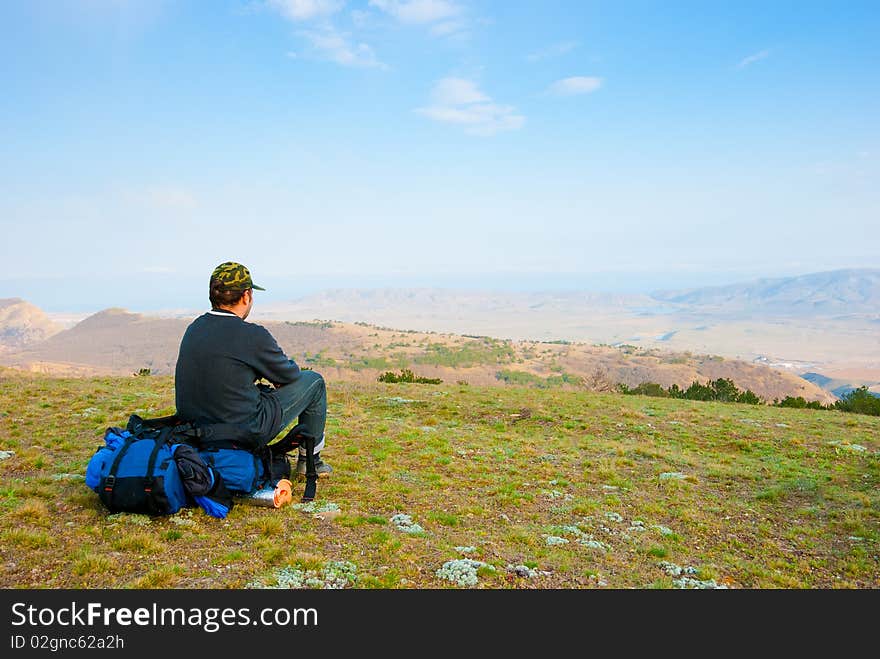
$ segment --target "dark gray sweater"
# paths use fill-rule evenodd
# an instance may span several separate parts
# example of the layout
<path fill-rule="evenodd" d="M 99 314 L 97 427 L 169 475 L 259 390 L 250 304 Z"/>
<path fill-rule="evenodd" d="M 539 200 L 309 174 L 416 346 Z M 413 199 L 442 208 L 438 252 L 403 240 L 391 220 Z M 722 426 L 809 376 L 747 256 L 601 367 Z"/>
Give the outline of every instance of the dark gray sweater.
<path fill-rule="evenodd" d="M 175 371 L 175 391 L 177 414 L 185 420 L 213 423 L 238 423 L 251 434 L 251 438 L 267 441 L 281 430 L 281 408 L 277 398 L 255 384 L 262 377 L 278 387 L 296 381 L 301 371 L 297 364 L 286 356 L 270 333 L 262 326 L 244 321 L 231 312 L 212 310 L 195 319 L 188 327 L 182 339 Z"/>

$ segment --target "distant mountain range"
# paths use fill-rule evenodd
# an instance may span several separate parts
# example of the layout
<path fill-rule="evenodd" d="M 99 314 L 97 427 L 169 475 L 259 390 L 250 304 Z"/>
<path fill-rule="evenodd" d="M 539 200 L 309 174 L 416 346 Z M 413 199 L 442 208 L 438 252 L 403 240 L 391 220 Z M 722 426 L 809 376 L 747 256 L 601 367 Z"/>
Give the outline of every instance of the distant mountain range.
<path fill-rule="evenodd" d="M 848 269 L 775 279 L 761 279 L 753 282 L 676 291 L 656 292 L 651 295 L 654 299 L 699 310 L 711 309 L 729 314 L 740 312 L 759 313 L 769 315 L 817 316 L 859 314 L 875 314 L 880 316 L 880 269 Z"/>
<path fill-rule="evenodd" d="M 424 288 L 330 289 L 287 302 L 277 303 L 258 309 L 265 317 L 280 318 L 307 315 L 347 321 L 392 322 L 394 326 L 427 330 L 462 331 L 462 321 L 473 319 L 498 319 L 512 327 L 511 335 L 521 335 L 518 329 L 531 318 L 554 312 L 583 318 L 588 326 L 591 315 L 624 313 L 648 316 L 676 314 L 684 316 L 706 316 L 748 319 L 762 318 L 863 316 L 880 323 L 880 269 L 851 269 L 774 279 L 763 279 L 745 283 L 672 291 L 658 291 L 648 295 L 611 294 L 563 291 L 525 292 L 465 290 Z"/>

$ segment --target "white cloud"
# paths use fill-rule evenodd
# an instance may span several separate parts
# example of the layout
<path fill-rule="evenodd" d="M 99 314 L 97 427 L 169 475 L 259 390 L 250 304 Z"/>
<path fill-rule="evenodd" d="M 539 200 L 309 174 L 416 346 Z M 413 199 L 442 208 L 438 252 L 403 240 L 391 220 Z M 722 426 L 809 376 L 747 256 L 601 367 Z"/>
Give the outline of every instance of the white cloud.
<path fill-rule="evenodd" d="M 297 34 L 309 42 L 317 58 L 334 62 L 342 66 L 358 68 L 387 68 L 376 56 L 371 46 L 361 42 L 355 42 L 350 34 L 338 31 L 330 17 L 340 11 L 345 6 L 345 0 L 266 0 L 268 5 L 290 20 L 296 22 L 303 22 L 315 19 L 324 19 L 313 29 L 302 30 Z M 368 18 L 368 12 L 352 10 L 352 20 L 356 27 L 361 27 Z M 288 51 L 287 56 L 295 59 L 301 55 L 294 51 Z"/>
<path fill-rule="evenodd" d="M 470 134 L 488 136 L 504 131 L 520 129 L 524 124 L 525 118 L 512 106 L 496 104 L 470 80 L 448 77 L 437 82 L 431 94 L 432 105 L 414 110 L 419 114 L 435 121 L 463 126 L 466 132 Z"/>
<path fill-rule="evenodd" d="M 287 18 L 293 21 L 305 21 L 315 18 L 328 16 L 338 12 L 345 5 L 344 0 L 268 0 L 268 4 Z"/>
<path fill-rule="evenodd" d="M 343 66 L 358 68 L 387 68 L 385 64 L 378 60 L 372 48 L 367 43 L 355 43 L 350 39 L 350 35 L 338 32 L 332 27 L 326 27 L 319 30 L 303 31 L 298 33 L 308 40 L 321 58 L 334 62 Z"/>
<path fill-rule="evenodd" d="M 578 46 L 578 42 L 568 41 L 554 44 L 538 50 L 526 56 L 526 61 L 535 62 L 560 56 L 572 51 Z"/>
<path fill-rule="evenodd" d="M 552 83 L 548 89 L 549 94 L 563 96 L 567 96 L 591 93 L 596 91 L 602 86 L 602 79 L 598 77 L 578 76 L 560 79 Z"/>
<path fill-rule="evenodd" d="M 439 80 L 435 85 L 431 95 L 433 102 L 440 106 L 456 106 L 484 102 L 492 100 L 480 90 L 474 82 L 466 79 L 449 77 Z"/>
<path fill-rule="evenodd" d="M 463 36 L 466 34 L 468 27 L 463 21 L 455 20 L 450 21 L 446 21 L 434 24 L 431 28 L 430 31 L 433 35 L 441 37 L 450 36 Z"/>
<path fill-rule="evenodd" d="M 461 13 L 461 8 L 456 4 L 447 0 L 370 0 L 369 5 L 377 8 L 391 15 L 401 22 L 408 24 L 427 24 L 456 17 Z"/>
<path fill-rule="evenodd" d="M 737 64 L 735 68 L 742 69 L 756 62 L 767 58 L 770 54 L 770 50 L 763 50 L 748 56 L 743 59 Z"/>

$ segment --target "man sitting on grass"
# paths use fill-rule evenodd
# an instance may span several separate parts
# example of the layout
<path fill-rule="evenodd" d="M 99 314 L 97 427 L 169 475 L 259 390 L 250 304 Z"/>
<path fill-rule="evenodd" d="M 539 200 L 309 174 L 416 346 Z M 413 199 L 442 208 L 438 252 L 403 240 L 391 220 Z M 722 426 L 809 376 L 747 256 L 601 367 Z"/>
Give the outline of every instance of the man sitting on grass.
<path fill-rule="evenodd" d="M 304 371 L 282 351 L 277 342 L 265 328 L 257 324 L 245 322 L 253 306 L 253 290 L 266 290 L 253 284 L 249 270 L 239 263 L 225 262 L 216 267 L 210 278 L 209 297 L 212 309 L 194 320 L 188 327 L 181 341 L 175 374 L 175 392 L 177 415 L 187 421 L 238 424 L 251 440 L 265 445 L 296 419 L 304 427 L 304 432 L 315 439 L 314 455 L 318 477 L 327 477 L 333 469 L 319 457 L 323 448 L 327 405 L 325 384 L 321 375 L 313 371 Z M 306 474 L 305 450 L 301 447 L 295 471 L 299 474 Z M 257 384 L 262 378 L 274 385 Z"/>

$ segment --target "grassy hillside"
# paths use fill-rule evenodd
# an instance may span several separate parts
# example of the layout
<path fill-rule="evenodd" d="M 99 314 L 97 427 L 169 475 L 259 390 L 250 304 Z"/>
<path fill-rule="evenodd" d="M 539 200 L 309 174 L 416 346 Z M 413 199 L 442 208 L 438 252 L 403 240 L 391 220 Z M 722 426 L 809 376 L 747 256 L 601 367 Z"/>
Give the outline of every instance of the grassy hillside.
<path fill-rule="evenodd" d="M 131 412 L 157 417 L 173 411 L 173 380 L 168 377 L 54 379 L 0 369 L 0 451 L 0 498 L 0 587 L 124 587 L 191 588 L 293 585 L 399 588 L 456 587 L 443 574 L 480 588 L 634 588 L 721 585 L 733 588 L 880 588 L 880 419 L 853 414 L 660 399 L 557 389 L 329 382 L 328 460 L 335 468 L 333 479 L 319 484 L 317 512 L 290 507 L 274 510 L 238 504 L 224 521 L 209 517 L 197 508 L 164 518 L 109 514 L 82 481 L 85 466 L 109 425 L 123 425 Z"/>
<path fill-rule="evenodd" d="M 571 386 L 604 391 L 621 382 L 631 387 L 647 382 L 686 387 L 696 380 L 732 379 L 740 389 L 750 389 L 767 401 L 792 396 L 829 403 L 835 398 L 817 386 L 793 374 L 756 364 L 714 356 L 646 349 L 626 344 L 615 347 L 568 342 L 512 341 L 480 336 L 466 336 L 404 331 L 358 323 L 350 324 L 326 321 L 266 322 L 282 349 L 299 363 L 321 369 L 332 381 L 374 382 L 384 371 L 408 368 L 421 375 L 450 382 L 465 381 L 472 385 L 500 384 L 503 380 L 544 384 L 560 379 Z M 43 374 L 71 377 L 132 374 L 149 368 L 153 375 L 173 374 L 180 341 L 189 320 L 151 317 L 112 308 L 85 319 L 81 323 L 23 351 L 0 354 L 0 363 Z"/>

